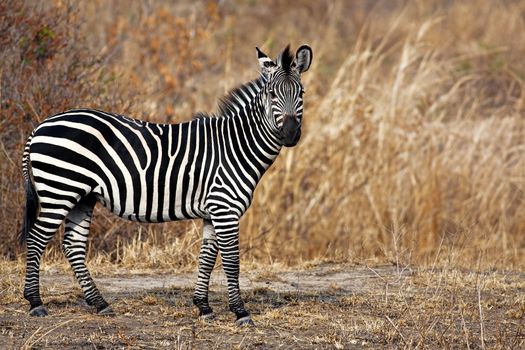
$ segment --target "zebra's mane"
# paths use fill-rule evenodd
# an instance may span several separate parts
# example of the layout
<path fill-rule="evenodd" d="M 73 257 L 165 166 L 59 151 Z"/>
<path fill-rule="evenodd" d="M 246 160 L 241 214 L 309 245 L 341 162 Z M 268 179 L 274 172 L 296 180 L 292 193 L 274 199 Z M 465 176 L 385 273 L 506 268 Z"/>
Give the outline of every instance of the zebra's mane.
<path fill-rule="evenodd" d="M 210 114 L 198 112 L 194 117 L 195 119 L 202 118 L 208 118 L 225 117 L 238 114 L 238 110 L 243 110 L 249 103 L 248 98 L 251 100 L 254 96 L 263 86 L 267 82 L 267 77 L 262 74 L 259 78 L 252 80 L 231 90 L 223 97 L 219 100 L 217 112 Z M 286 74 L 291 74 L 292 70 L 295 66 L 295 58 L 290 48 L 289 44 L 276 59 L 278 65 L 284 70 Z"/>
<path fill-rule="evenodd" d="M 224 97 L 220 98 L 217 111 L 211 114 L 201 113 L 196 113 L 195 118 L 210 118 L 225 117 L 238 114 L 238 110 L 244 110 L 249 103 L 248 97 L 250 101 L 254 96 L 262 87 L 267 80 L 264 76 L 260 76 L 260 77 L 230 90 Z"/>

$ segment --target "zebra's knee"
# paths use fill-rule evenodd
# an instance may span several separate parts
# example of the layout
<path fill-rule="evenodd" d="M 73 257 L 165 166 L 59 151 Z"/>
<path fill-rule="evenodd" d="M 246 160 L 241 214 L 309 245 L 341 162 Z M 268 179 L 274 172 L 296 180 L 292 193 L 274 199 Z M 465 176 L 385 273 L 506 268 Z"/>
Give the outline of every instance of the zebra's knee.
<path fill-rule="evenodd" d="M 71 248 L 72 244 L 67 238 L 67 236 L 64 236 L 64 239 L 62 243 L 62 249 L 64 254 L 68 259 L 71 253 Z"/>
<path fill-rule="evenodd" d="M 75 243 L 67 237 L 65 237 L 62 243 L 63 252 L 66 257 L 71 263 L 75 262 L 75 265 L 82 264 L 84 263 L 85 255 L 86 255 L 85 246 L 79 246 L 78 242 L 75 246 Z"/>
<path fill-rule="evenodd" d="M 216 239 L 210 239 L 204 238 L 202 242 L 202 248 L 203 252 L 205 252 L 209 254 L 213 254 L 214 252 L 218 250 L 218 244 Z M 212 257 L 215 258 L 215 256 Z"/>

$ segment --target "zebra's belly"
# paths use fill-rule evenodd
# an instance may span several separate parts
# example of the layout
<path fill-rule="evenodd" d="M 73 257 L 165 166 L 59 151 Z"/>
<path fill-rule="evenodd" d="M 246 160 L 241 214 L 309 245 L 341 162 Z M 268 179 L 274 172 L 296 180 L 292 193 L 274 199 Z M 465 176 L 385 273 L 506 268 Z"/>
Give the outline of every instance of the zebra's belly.
<path fill-rule="evenodd" d="M 170 205 L 166 204 L 156 208 L 150 203 L 149 205 L 146 203 L 138 208 L 123 208 L 115 203 L 112 203 L 111 199 L 98 193 L 97 195 L 97 199 L 100 203 L 114 214 L 128 220 L 140 222 L 149 222 L 156 223 L 209 217 L 202 205 L 192 203 L 176 204 Z"/>

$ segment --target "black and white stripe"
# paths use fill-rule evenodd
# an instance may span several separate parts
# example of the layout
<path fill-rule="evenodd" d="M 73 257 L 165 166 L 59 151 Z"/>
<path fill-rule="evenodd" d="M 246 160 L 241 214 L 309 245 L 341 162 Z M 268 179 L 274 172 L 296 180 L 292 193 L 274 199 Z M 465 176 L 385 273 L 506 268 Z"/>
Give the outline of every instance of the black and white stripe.
<path fill-rule="evenodd" d="M 203 239 L 199 262 L 199 272 L 194 301 L 202 315 L 212 315 L 208 302 L 208 283 L 219 250 L 227 278 L 230 308 L 241 322 L 251 322 L 240 295 L 238 282 L 239 270 L 239 219 L 250 206 L 254 189 L 283 146 L 294 146 L 299 139 L 303 107 L 300 74 L 308 69 L 312 57 L 310 47 L 304 46 L 298 50 L 295 59 L 287 47 L 275 62 L 258 50 L 262 72 L 259 78 L 234 90 L 223 100 L 217 113 L 211 116 L 199 114 L 191 121 L 179 124 L 154 124 L 96 110 L 78 109 L 52 116 L 40 124 L 28 139 L 23 156 L 23 168 L 27 197 L 25 226 L 22 238 L 28 241 L 27 266 L 24 296 L 30 302 L 32 315 L 46 315 L 39 293 L 39 262 L 46 245 L 65 220 L 64 251 L 84 292 L 88 304 L 95 306 L 99 313 L 112 313 L 111 308 L 98 291 L 85 265 L 86 247 L 93 207 L 98 201 L 120 217 L 141 222 L 162 222 L 185 219 L 204 218 Z"/>

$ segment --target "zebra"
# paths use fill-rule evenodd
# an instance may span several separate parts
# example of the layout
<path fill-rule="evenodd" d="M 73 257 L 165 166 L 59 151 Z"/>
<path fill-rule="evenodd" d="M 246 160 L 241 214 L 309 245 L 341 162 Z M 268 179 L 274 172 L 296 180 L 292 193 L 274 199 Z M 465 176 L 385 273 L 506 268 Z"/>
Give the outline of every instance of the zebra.
<path fill-rule="evenodd" d="M 30 305 L 29 315 L 47 317 L 48 311 L 40 296 L 39 269 L 41 257 L 47 244 L 64 222 L 63 251 L 83 291 L 86 302 L 101 315 L 113 315 L 114 311 L 98 290 L 86 266 L 86 247 L 94 206 L 98 202 L 120 217 L 133 221 L 153 223 L 187 219 L 203 219 L 203 237 L 199 255 L 198 274 L 193 301 L 203 319 L 214 318 L 214 313 L 208 302 L 208 291 L 210 276 L 220 252 L 227 283 L 229 309 L 236 315 L 236 325 L 254 325 L 242 299 L 239 286 L 239 220 L 251 204 L 254 190 L 266 170 L 271 166 L 283 147 L 295 147 L 301 136 L 304 91 L 300 75 L 309 69 L 313 55 L 309 45 L 300 46 L 294 55 L 288 45 L 274 61 L 256 47 L 260 71 L 259 77 L 234 89 L 219 102 L 218 110 L 210 114 L 197 113 L 191 121 L 175 124 L 155 124 L 93 109 L 74 109 L 49 117 L 35 128 L 28 139 L 23 153 L 22 166 L 26 197 L 24 220 L 20 241 L 27 244 L 26 274 L 23 295 Z"/>

